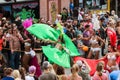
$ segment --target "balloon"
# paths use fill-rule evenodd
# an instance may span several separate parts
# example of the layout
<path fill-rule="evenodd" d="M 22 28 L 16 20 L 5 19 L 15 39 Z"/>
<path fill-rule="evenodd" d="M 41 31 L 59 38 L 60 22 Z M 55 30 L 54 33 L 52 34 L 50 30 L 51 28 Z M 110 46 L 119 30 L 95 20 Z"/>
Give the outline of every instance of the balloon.
<path fill-rule="evenodd" d="M 82 48 L 84 52 L 85 50 L 85 52 L 89 50 L 90 49 L 86 46 L 83 46 Z"/>

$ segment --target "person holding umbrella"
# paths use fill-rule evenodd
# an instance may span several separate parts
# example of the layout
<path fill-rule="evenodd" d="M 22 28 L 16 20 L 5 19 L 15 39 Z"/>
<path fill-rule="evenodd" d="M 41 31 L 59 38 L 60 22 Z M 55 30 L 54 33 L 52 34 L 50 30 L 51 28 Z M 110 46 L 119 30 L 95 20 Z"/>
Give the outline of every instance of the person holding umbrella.
<path fill-rule="evenodd" d="M 36 36 L 38 39 L 47 40 L 56 41 L 54 42 L 58 41 L 57 44 L 58 42 L 58 44 L 63 45 L 60 47 L 62 47 L 61 49 L 55 48 L 57 47 L 51 45 L 51 44 L 43 46 L 42 45 L 42 50 L 46 57 L 51 61 L 55 63 L 60 66 L 67 68 L 70 68 L 70 55 L 71 57 L 74 56 L 79 56 L 80 54 L 77 49 L 76 47 L 69 37 L 64 33 L 63 33 L 62 29 L 63 30 L 60 24 L 58 24 L 58 25 L 60 29 L 61 30 L 55 30 L 55 29 L 50 27 L 49 25 L 43 24 L 35 24 L 30 27 L 26 29 L 28 30 L 27 31 Z M 60 42 L 57 40 L 60 38 L 58 37 L 60 37 L 61 37 Z"/>

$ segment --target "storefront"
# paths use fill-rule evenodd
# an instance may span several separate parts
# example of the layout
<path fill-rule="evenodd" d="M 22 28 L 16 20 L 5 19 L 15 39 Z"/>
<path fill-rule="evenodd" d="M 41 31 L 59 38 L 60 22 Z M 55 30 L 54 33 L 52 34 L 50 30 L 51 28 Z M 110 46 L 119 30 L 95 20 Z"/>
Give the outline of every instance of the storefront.
<path fill-rule="evenodd" d="M 93 13 L 105 13 L 106 11 L 110 11 L 110 0 L 86 0 L 86 5 L 85 5 L 87 9 L 91 10 Z"/>
<path fill-rule="evenodd" d="M 13 19 L 17 16 L 20 16 L 22 20 L 26 19 L 27 18 L 39 18 L 39 0 L 25 0 L 27 1 L 23 0 L 5 0 L 7 1 L 3 0 L 0 0 L 0 4 L 1 2 L 0 7 L 0 18 L 3 17 L 4 17 L 8 18 Z"/>
<path fill-rule="evenodd" d="M 91 12 L 95 12 L 96 13 L 101 12 L 110 11 L 110 0 L 74 0 L 74 3 L 75 7 L 85 8 L 86 10 L 90 10 Z"/>

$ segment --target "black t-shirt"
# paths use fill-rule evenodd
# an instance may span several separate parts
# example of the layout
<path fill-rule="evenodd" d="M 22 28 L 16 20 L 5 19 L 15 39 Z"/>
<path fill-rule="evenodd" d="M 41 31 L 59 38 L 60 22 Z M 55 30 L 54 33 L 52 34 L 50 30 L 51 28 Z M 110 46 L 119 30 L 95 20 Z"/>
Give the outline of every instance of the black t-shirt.
<path fill-rule="evenodd" d="M 76 7 L 73 11 L 73 17 L 78 17 L 78 11 Z"/>
<path fill-rule="evenodd" d="M 20 27 L 22 22 L 20 21 L 22 20 L 17 20 L 19 21 L 14 21 L 14 22 L 17 26 L 19 30 L 19 26 Z"/>
<path fill-rule="evenodd" d="M 106 37 L 106 34 L 103 28 L 101 27 L 100 26 L 99 32 L 99 36 L 103 39 L 107 38 Z"/>
<path fill-rule="evenodd" d="M 76 38 L 76 37 L 75 33 L 73 33 L 67 30 L 66 33 L 67 36 L 72 39 L 75 38 Z M 77 45 L 77 41 L 73 41 L 73 42 L 75 45 L 76 47 Z"/>
<path fill-rule="evenodd" d="M 73 33 L 67 30 L 66 32 L 67 36 L 71 38 L 71 39 L 75 37 L 72 37 L 75 35 L 71 34 Z"/>

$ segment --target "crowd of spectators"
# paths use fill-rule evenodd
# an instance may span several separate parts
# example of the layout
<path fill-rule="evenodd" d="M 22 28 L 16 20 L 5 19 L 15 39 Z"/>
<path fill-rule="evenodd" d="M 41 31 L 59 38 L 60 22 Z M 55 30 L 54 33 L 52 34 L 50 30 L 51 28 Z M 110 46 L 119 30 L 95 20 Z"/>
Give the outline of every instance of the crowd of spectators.
<path fill-rule="evenodd" d="M 22 21 L 18 15 L 15 20 L 11 22 L 12 21 L 8 20 L 4 17 L 0 20 L 0 79 L 5 80 L 120 80 L 120 72 L 119 67 L 120 69 L 120 63 L 117 63 L 116 60 L 120 55 L 120 21 L 114 10 L 110 12 L 108 12 L 101 14 L 86 12 L 82 9 L 78 11 L 77 17 L 73 17 L 70 12 L 65 7 L 62 12 L 56 16 L 56 20 L 53 24 L 52 22 L 48 20 L 46 22 L 44 18 L 40 18 L 38 22 L 38 23 L 47 24 L 53 28 L 58 29 L 57 24 L 58 21 L 61 24 L 63 28 L 63 32 L 69 36 L 77 48 L 79 52 L 81 57 L 88 59 L 93 59 L 97 60 L 103 58 L 107 58 L 108 60 L 107 68 L 105 70 L 105 65 L 104 61 L 100 61 L 97 65 L 96 67 L 96 71 L 92 77 L 90 74 L 91 69 L 90 67 L 86 61 L 83 61 L 79 60 L 71 66 L 71 72 L 68 76 L 65 72 L 65 68 L 61 66 L 55 64 L 51 64 L 49 63 L 47 58 L 43 53 L 41 49 L 41 46 L 49 44 L 53 44 L 52 43 L 48 41 L 40 40 L 36 37 L 33 35 L 29 33 L 25 33 L 26 31 L 22 25 Z M 113 34 L 114 32 L 115 34 L 112 38 L 116 37 L 117 39 L 111 42 L 111 38 L 110 38 L 109 34 Z M 111 33 L 107 34 L 110 29 Z"/>

